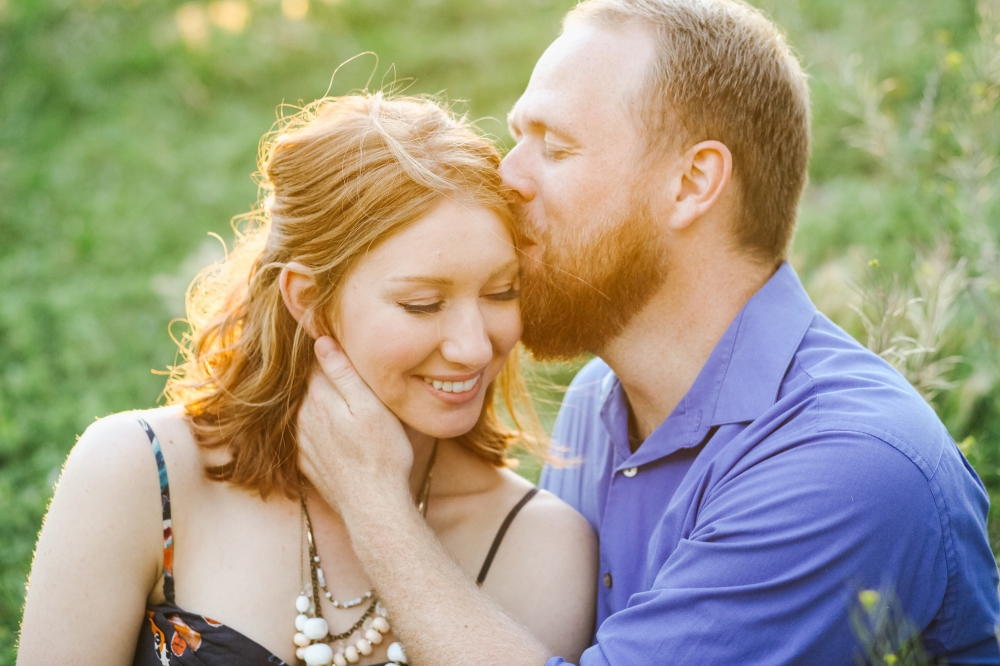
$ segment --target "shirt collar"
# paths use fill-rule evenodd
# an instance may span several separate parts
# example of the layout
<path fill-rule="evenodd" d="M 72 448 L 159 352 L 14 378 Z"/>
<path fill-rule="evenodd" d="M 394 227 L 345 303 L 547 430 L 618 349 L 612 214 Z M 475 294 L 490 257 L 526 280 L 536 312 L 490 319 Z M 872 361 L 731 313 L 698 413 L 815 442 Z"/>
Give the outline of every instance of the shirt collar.
<path fill-rule="evenodd" d="M 727 332 L 734 339 L 717 396 L 711 425 L 753 421 L 774 404 L 790 363 L 817 312 L 792 267 L 786 261 L 770 279 L 746 304 Z"/>
<path fill-rule="evenodd" d="M 690 389 L 664 423 L 660 425 L 634 454 L 630 451 L 627 434 L 627 399 L 619 382 L 613 373 L 608 373 L 601 386 L 601 416 L 616 452 L 616 466 L 622 468 L 641 465 L 663 457 L 681 449 L 700 445 L 711 426 L 753 421 L 774 404 L 789 365 L 816 313 L 815 309 L 791 266 L 786 262 L 744 306 L 721 338 Z"/>

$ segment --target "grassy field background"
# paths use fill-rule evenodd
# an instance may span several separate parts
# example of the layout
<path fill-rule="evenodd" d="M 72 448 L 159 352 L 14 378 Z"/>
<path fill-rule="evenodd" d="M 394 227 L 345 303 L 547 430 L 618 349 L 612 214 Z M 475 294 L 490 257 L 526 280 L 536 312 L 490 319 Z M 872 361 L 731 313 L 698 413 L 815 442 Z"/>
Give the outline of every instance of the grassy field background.
<path fill-rule="evenodd" d="M 410 92 L 446 92 L 500 140 L 509 142 L 503 117 L 525 86 L 534 62 L 555 35 L 571 0 L 219 0 L 173 3 L 150 0 L 0 0 L 0 665 L 14 663 L 17 628 L 36 534 L 63 461 L 78 434 L 98 415 L 157 404 L 164 378 L 152 373 L 175 360 L 166 324 L 182 313 L 183 289 L 196 271 L 221 253 L 210 231 L 230 240 L 229 218 L 248 210 L 256 195 L 252 174 L 258 138 L 274 123 L 276 107 L 359 88 L 375 73 L 372 85 L 410 78 Z M 760 5 L 785 28 L 810 73 L 814 107 L 814 151 L 793 261 L 821 309 L 895 364 L 928 396 L 989 487 L 996 504 L 1000 490 L 1000 398 L 997 344 L 1000 333 L 1000 255 L 997 250 L 1000 65 L 1000 1 L 958 0 L 759 0 Z M 535 376 L 568 381 L 573 367 L 531 368 Z M 541 390 L 548 423 L 558 402 L 559 391 Z M 379 54 L 354 61 L 329 82 L 338 64 L 365 50 Z"/>

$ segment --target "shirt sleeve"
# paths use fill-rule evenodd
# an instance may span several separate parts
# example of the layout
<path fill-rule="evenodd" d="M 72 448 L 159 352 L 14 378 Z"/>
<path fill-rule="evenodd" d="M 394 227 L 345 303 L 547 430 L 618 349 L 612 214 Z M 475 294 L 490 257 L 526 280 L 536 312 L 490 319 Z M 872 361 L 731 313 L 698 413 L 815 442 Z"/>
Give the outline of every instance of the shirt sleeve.
<path fill-rule="evenodd" d="M 593 485 L 598 482 L 601 451 L 591 450 L 593 432 L 604 432 L 604 427 L 600 419 L 601 405 L 608 383 L 614 377 L 610 369 L 601 359 L 593 359 L 575 376 L 562 401 L 552 434 L 551 452 L 566 462 L 562 465 L 555 467 L 547 463 L 541 473 L 538 486 L 554 494 L 587 518 L 597 531 L 598 498 L 600 494 Z"/>
<path fill-rule="evenodd" d="M 627 665 L 720 665 L 852 663 L 856 643 L 849 616 L 860 590 L 890 586 L 916 626 L 924 628 L 947 619 L 936 617 L 946 591 L 948 577 L 941 515 L 925 474 L 897 449 L 872 436 L 851 432 L 815 432 L 806 440 L 769 443 L 764 450 L 724 473 L 700 498 L 693 530 L 678 543 L 650 543 L 650 549 L 663 549 L 662 568 L 651 573 L 649 590 L 632 595 L 625 609 L 610 616 L 598 630 L 596 644 L 582 655 L 581 666 Z M 553 658 L 545 666 L 561 666 L 566 662 Z"/>

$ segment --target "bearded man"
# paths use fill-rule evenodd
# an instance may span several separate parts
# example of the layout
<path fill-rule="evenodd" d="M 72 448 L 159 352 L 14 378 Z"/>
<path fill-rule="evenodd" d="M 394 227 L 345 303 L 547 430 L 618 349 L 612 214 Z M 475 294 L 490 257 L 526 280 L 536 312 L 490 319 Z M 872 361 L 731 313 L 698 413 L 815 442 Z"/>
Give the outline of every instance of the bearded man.
<path fill-rule="evenodd" d="M 988 500 L 982 485 L 930 408 L 899 374 L 816 311 L 785 258 L 806 176 L 809 140 L 807 79 L 775 25 L 740 0 L 587 0 L 568 15 L 563 33 L 542 56 L 509 119 L 516 144 L 503 162 L 503 177 L 518 196 L 524 232 L 524 343 L 540 358 L 570 358 L 589 351 L 599 357 L 581 371 L 565 397 L 553 438 L 578 464 L 546 467 L 540 484 L 583 513 L 601 538 L 595 643 L 581 658 L 580 664 L 850 664 L 860 647 L 850 620 L 860 590 L 876 587 L 895 600 L 908 624 L 894 628 L 902 638 L 919 637 L 928 655 L 951 663 L 1000 664 L 994 627 L 1000 620 L 997 571 L 985 531 Z M 358 415 L 335 433 L 302 432 L 303 467 L 330 503 L 340 509 L 367 572 L 389 607 L 401 610 L 396 628 L 414 664 L 563 665 L 496 609 L 448 559 L 420 520 L 403 482 L 409 470 L 408 447 L 330 339 L 320 339 L 316 351 L 327 378 L 307 410 L 327 401 Z"/>

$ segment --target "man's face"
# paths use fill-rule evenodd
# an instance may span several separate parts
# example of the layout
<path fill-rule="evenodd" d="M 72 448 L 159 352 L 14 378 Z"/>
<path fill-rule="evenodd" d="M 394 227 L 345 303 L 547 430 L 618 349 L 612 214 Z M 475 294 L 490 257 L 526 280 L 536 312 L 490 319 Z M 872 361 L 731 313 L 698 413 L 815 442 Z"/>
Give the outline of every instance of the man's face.
<path fill-rule="evenodd" d="M 517 192 L 525 258 L 522 304 L 525 344 L 540 358 L 569 358 L 584 352 L 599 353 L 661 286 L 665 269 L 660 239 L 651 214 L 650 190 L 641 168 L 646 140 L 634 110 L 630 110 L 655 49 L 651 33 L 636 25 L 613 28 L 581 22 L 568 27 L 539 60 L 526 90 L 510 114 L 511 133 L 517 142 L 500 167 L 506 183 Z"/>

